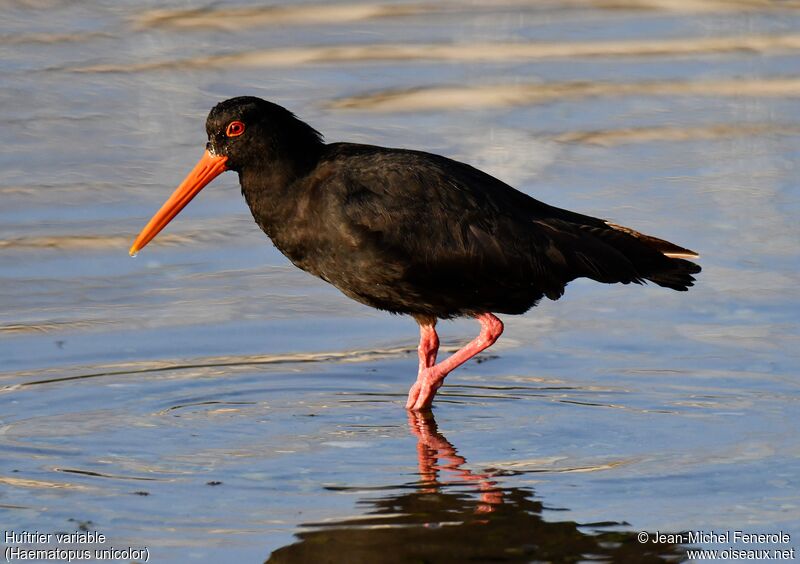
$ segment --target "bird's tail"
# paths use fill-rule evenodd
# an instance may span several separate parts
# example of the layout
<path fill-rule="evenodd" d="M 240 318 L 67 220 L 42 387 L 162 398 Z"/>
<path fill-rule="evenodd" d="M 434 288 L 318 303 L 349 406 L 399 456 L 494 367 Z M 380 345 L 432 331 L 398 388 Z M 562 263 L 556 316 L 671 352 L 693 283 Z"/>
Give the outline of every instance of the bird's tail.
<path fill-rule="evenodd" d="M 693 275 L 701 272 L 701 266 L 687 259 L 699 258 L 699 254 L 693 251 L 674 244 L 668 241 L 644 234 L 623 226 L 609 222 L 605 222 L 613 231 L 627 235 L 635 240 L 640 245 L 633 245 L 628 237 L 624 237 L 629 241 L 621 241 L 615 247 L 623 253 L 634 265 L 644 279 L 651 281 L 661 286 L 684 292 L 695 283 Z M 640 250 L 639 246 L 645 247 L 649 251 L 657 251 L 657 254 Z"/>

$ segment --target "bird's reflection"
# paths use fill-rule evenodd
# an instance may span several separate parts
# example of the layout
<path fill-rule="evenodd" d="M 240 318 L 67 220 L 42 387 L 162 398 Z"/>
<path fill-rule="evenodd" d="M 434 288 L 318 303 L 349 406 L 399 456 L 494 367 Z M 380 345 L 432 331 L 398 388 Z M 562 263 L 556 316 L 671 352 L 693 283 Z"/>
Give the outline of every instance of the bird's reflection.
<path fill-rule="evenodd" d="M 438 430 L 432 412 L 428 410 L 421 412 L 408 410 L 409 428 L 418 440 L 417 446 L 419 474 L 421 479 L 420 493 L 439 493 L 441 484 L 453 485 L 458 482 L 472 484 L 480 493 L 480 504 L 474 509 L 478 513 L 487 513 L 493 511 L 495 506 L 503 503 L 503 492 L 487 474 L 475 473 L 463 467 L 467 460 L 458 454 L 455 448 Z M 456 480 L 447 479 L 448 474 L 454 476 Z M 440 476 L 441 472 L 445 474 L 444 480 Z"/>
<path fill-rule="evenodd" d="M 361 500 L 360 505 L 368 507 L 365 516 L 333 522 L 303 524 L 309 530 L 297 534 L 299 541 L 274 551 L 266 562 L 272 563 L 295 562 L 345 562 L 353 564 L 407 562 L 527 562 L 532 561 L 671 562 L 685 560 L 685 550 L 674 544 L 640 544 L 635 533 L 623 529 L 623 523 L 580 524 L 570 521 L 544 521 L 542 502 L 534 500 L 532 490 L 516 487 L 504 487 L 498 483 L 500 477 L 489 472 L 474 472 L 464 467 L 466 461 L 439 431 L 432 412 L 409 413 L 409 428 L 418 440 L 419 481 L 384 489 L 392 494 Z"/>

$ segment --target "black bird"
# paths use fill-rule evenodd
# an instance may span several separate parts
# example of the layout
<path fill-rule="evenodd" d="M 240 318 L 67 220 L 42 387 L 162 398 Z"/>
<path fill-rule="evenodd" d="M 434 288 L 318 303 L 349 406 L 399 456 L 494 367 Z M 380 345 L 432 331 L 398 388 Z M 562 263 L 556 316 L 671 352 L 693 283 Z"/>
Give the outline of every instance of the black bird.
<path fill-rule="evenodd" d="M 420 326 L 419 371 L 405 406 L 413 410 L 428 408 L 447 374 L 493 344 L 503 331 L 503 324 L 493 313 L 523 314 L 542 298 L 559 299 L 567 283 L 581 276 L 605 283 L 642 283 L 649 281 L 680 292 L 689 289 L 701 267 L 685 259 L 698 257 L 698 253 L 610 222 L 547 205 L 469 165 L 427 152 L 349 143 L 324 143 L 320 133 L 281 106 L 255 97 L 237 97 L 221 102 L 211 110 L 206 123 L 208 141 L 204 156 L 133 242 L 131 256 L 145 246 L 202 188 L 226 169 L 238 172 L 242 191 L 257 224 L 296 266 L 332 284 L 350 298 L 374 308 L 413 316 Z M 482 324 L 479 336 L 444 361 L 436 363 L 439 342 L 435 327 L 437 320 L 471 315 Z"/>

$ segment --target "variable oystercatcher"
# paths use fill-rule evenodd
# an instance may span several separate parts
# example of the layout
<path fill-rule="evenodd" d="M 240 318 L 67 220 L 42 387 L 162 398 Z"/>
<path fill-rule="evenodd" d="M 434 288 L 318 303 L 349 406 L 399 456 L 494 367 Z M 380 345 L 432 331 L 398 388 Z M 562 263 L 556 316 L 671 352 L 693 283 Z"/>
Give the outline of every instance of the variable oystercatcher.
<path fill-rule="evenodd" d="M 133 256 L 160 232 L 202 188 L 226 169 L 238 172 L 243 194 L 257 223 L 294 265 L 330 283 L 351 299 L 384 311 L 414 316 L 420 327 L 418 378 L 409 393 L 406 407 L 413 410 L 428 408 L 447 374 L 494 343 L 503 332 L 503 324 L 493 313 L 523 314 L 544 297 L 557 300 L 569 282 L 581 276 L 605 283 L 652 283 L 683 292 L 692 286 L 700 267 L 685 259 L 699 257 L 695 252 L 616 224 L 544 204 L 472 166 L 438 155 L 417 151 L 349 143 L 324 143 L 320 133 L 281 106 L 255 97 L 238 97 L 221 102 L 211 110 L 206 123 L 208 142 L 201 160 L 140 233 L 129 251 Z M 471 315 L 481 323 L 480 335 L 444 361 L 436 363 L 439 341 L 435 328 L 437 320 Z"/>

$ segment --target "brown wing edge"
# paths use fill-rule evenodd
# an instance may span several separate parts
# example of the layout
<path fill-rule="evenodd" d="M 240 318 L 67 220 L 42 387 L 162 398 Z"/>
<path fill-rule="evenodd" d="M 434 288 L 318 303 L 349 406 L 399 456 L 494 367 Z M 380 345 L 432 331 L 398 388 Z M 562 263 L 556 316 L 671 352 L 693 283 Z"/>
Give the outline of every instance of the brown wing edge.
<path fill-rule="evenodd" d="M 605 224 L 611 228 L 625 233 L 632 236 L 658 251 L 667 257 L 671 258 L 690 259 L 695 259 L 701 257 L 697 252 L 681 247 L 668 241 L 641 233 L 632 229 L 606 220 Z"/>

